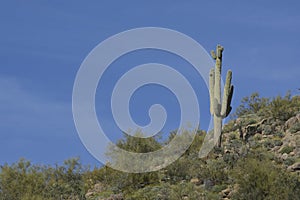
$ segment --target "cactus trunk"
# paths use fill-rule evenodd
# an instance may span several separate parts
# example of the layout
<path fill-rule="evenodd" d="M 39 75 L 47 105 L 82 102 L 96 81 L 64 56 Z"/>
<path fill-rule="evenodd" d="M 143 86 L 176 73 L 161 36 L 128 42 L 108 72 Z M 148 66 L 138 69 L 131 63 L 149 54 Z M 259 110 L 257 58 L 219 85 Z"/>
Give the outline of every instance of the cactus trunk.
<path fill-rule="evenodd" d="M 219 45 L 217 47 L 216 53 L 213 51 L 211 52 L 212 56 L 215 60 L 215 69 L 211 69 L 210 74 L 209 80 L 210 88 L 209 86 L 210 98 L 210 111 L 214 118 L 214 137 L 215 145 L 218 141 L 218 146 L 220 147 L 221 146 L 222 134 L 222 120 L 229 115 L 230 112 L 232 108 L 230 106 L 233 93 L 233 85 L 231 85 L 232 73 L 229 69 L 226 76 L 226 80 L 223 93 L 223 98 L 221 101 L 221 79 L 222 61 L 222 57 L 223 47 Z"/>

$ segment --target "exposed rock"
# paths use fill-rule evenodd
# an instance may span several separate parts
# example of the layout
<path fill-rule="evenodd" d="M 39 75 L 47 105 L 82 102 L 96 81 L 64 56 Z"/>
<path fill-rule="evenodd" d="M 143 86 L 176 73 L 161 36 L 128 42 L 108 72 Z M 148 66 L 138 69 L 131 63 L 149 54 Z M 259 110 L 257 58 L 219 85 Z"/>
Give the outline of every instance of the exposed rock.
<path fill-rule="evenodd" d="M 230 195 L 231 189 L 229 188 L 227 188 L 223 190 L 222 189 L 221 194 L 223 198 L 228 197 L 229 193 Z"/>
<path fill-rule="evenodd" d="M 104 187 L 102 183 L 97 183 L 96 185 L 95 183 L 93 190 L 96 192 L 102 192 L 104 189 Z"/>
<path fill-rule="evenodd" d="M 85 196 L 87 199 L 90 198 L 91 198 L 96 194 L 92 191 L 90 191 L 86 193 Z"/>
<path fill-rule="evenodd" d="M 248 141 L 248 139 L 252 136 L 253 136 L 258 133 L 261 133 L 262 125 L 266 123 L 267 121 L 267 119 L 263 119 L 263 120 L 257 123 L 248 125 L 244 128 L 243 127 L 244 137 L 242 137 L 246 140 L 244 141 Z"/>
<path fill-rule="evenodd" d="M 204 182 L 202 181 L 197 178 L 192 178 L 190 181 L 190 182 L 195 184 L 196 185 L 200 185 Z"/>
<path fill-rule="evenodd" d="M 188 200 L 190 198 L 187 196 L 183 196 L 183 198 L 184 200 Z"/>
<path fill-rule="evenodd" d="M 281 157 L 282 160 L 286 160 L 288 158 L 288 154 L 286 153 L 284 153 Z"/>
<path fill-rule="evenodd" d="M 85 195 L 86 198 L 91 198 L 98 194 L 99 193 L 100 193 L 105 190 L 105 189 L 102 183 L 99 183 L 95 184 L 93 188 L 89 190 L 88 191 Z"/>
<path fill-rule="evenodd" d="M 297 136 L 299 135 L 294 135 L 290 133 L 286 133 L 285 137 L 282 139 L 283 145 L 286 146 L 294 146 L 295 148 L 298 139 Z"/>
<path fill-rule="evenodd" d="M 108 198 L 102 200 L 124 200 L 124 198 L 122 194 L 114 194 L 112 195 Z"/>
<path fill-rule="evenodd" d="M 292 117 L 286 121 L 284 127 L 286 128 L 284 129 L 289 129 L 290 128 L 295 124 L 299 122 L 300 122 L 300 113 L 296 115 L 297 116 Z"/>
<path fill-rule="evenodd" d="M 276 146 L 271 150 L 275 152 L 280 151 L 278 150 L 282 147 L 278 146 Z"/>
<path fill-rule="evenodd" d="M 287 170 L 292 171 L 299 171 L 300 169 L 300 162 L 296 162 L 298 163 L 295 163 L 287 168 L 289 169 Z"/>
<path fill-rule="evenodd" d="M 295 152 L 290 152 L 289 154 L 290 156 L 294 156 L 295 154 Z"/>

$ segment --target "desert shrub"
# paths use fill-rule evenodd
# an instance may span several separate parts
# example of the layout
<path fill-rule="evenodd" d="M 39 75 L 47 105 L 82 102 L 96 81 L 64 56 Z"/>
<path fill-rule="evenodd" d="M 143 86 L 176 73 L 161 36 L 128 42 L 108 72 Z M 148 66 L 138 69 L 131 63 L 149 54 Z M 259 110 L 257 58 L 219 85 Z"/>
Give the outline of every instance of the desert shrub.
<path fill-rule="evenodd" d="M 135 200 L 139 199 L 144 200 L 168 200 L 171 194 L 172 190 L 171 185 L 167 183 L 163 183 L 161 184 L 148 186 L 132 192 L 132 193 L 126 195 L 125 198 L 129 200 Z"/>
<path fill-rule="evenodd" d="M 241 102 L 241 104 L 237 109 L 235 113 L 235 116 L 240 117 L 244 115 L 255 114 L 260 114 L 262 110 L 266 108 L 269 102 L 269 99 L 267 98 L 260 98 L 258 93 L 254 93 L 249 97 L 244 97 Z"/>
<path fill-rule="evenodd" d="M 254 124 L 258 122 L 259 118 L 256 114 L 252 114 L 248 115 L 242 116 L 246 118 L 243 118 L 243 120 L 242 125 L 245 126 L 252 124 Z"/>
<path fill-rule="evenodd" d="M 292 157 L 288 157 L 287 159 L 283 161 L 284 164 L 288 166 L 289 166 L 295 163 L 296 159 Z"/>
<path fill-rule="evenodd" d="M 205 192 L 198 188 L 192 183 L 186 182 L 179 182 L 176 184 L 172 185 L 168 183 L 162 183 L 158 185 L 154 185 L 148 186 L 132 192 L 132 193 L 126 195 L 124 199 L 133 200 L 168 200 L 189 199 L 201 199 L 204 193 Z"/>
<path fill-rule="evenodd" d="M 191 160 L 190 160 L 186 157 L 182 157 L 180 158 L 166 168 L 165 175 L 166 179 L 168 179 L 170 183 L 175 183 L 182 180 L 190 179 L 192 175 L 191 170 L 192 165 L 193 165 Z"/>
<path fill-rule="evenodd" d="M 295 124 L 290 128 L 290 132 L 292 133 L 295 133 L 299 131 L 300 131 L 300 123 L 299 122 Z"/>
<path fill-rule="evenodd" d="M 232 120 L 230 121 L 226 124 L 224 125 L 223 130 L 225 132 L 231 132 L 236 130 L 237 128 L 235 120 Z"/>
<path fill-rule="evenodd" d="M 254 137 L 250 137 L 247 142 L 248 142 L 249 147 L 253 149 L 255 149 L 261 147 L 261 145 L 259 141 L 260 140 L 255 139 Z"/>
<path fill-rule="evenodd" d="M 275 137 L 279 137 L 280 138 L 284 137 L 284 132 L 280 131 L 275 131 L 274 134 Z"/>
<path fill-rule="evenodd" d="M 121 148 L 128 151 L 139 153 L 144 153 L 151 152 L 157 150 L 161 148 L 161 144 L 157 141 L 157 138 L 151 137 L 147 138 L 143 138 L 144 134 L 138 131 L 134 133 L 134 136 L 128 135 L 129 134 L 124 134 L 124 138 L 118 141 L 116 145 L 120 148 Z M 113 156 L 109 154 L 111 153 L 109 148 L 107 154 L 107 155 L 111 156 Z M 112 153 L 114 153 L 113 150 Z"/>
<path fill-rule="evenodd" d="M 204 198 L 201 199 L 214 200 L 220 200 L 220 195 L 212 192 L 207 192 L 206 191 L 205 196 Z"/>
<path fill-rule="evenodd" d="M 84 189 L 84 185 L 82 177 L 82 173 L 83 171 L 82 167 L 79 163 L 78 159 L 74 159 L 66 160 L 62 166 L 56 167 L 33 165 L 28 161 L 22 158 L 20 161 L 11 165 L 5 165 L 1 167 L 0 180 L 0 194 L 1 200 L 18 200 L 35 199 L 37 200 L 42 199 L 49 200 L 62 198 L 67 199 L 71 197 L 76 198 L 84 199 L 85 190 Z"/>
<path fill-rule="evenodd" d="M 264 135 L 270 135 L 273 131 L 271 126 L 270 125 L 266 125 L 262 127 L 262 131 Z"/>
<path fill-rule="evenodd" d="M 213 186 L 212 190 L 211 191 L 215 193 L 218 193 L 227 188 L 228 186 L 224 184 L 225 185 L 217 185 Z"/>
<path fill-rule="evenodd" d="M 257 134 L 252 138 L 256 141 L 259 141 L 263 139 L 261 134 Z"/>
<path fill-rule="evenodd" d="M 274 147 L 275 145 L 273 140 L 269 139 L 265 139 L 263 142 L 263 146 L 268 149 L 270 149 Z"/>
<path fill-rule="evenodd" d="M 258 93 L 254 93 L 252 94 L 248 97 L 244 97 L 241 102 L 241 105 L 237 108 L 235 114 L 234 112 L 233 116 L 238 117 L 246 116 L 254 114 L 262 118 L 268 117 L 272 117 L 273 119 L 277 119 L 280 121 L 286 121 L 286 120 L 300 112 L 300 100 L 299 96 L 296 96 L 292 97 L 290 92 L 287 92 L 287 93 L 284 97 L 280 96 L 270 99 L 271 98 L 266 98 L 260 97 Z"/>
<path fill-rule="evenodd" d="M 229 135 L 229 139 L 232 140 L 236 139 L 236 134 L 234 133 L 230 133 Z"/>
<path fill-rule="evenodd" d="M 233 194 L 233 199 L 240 199 L 244 200 L 251 199 L 261 200 L 282 199 L 297 199 L 300 194 L 300 182 L 294 177 L 288 174 L 281 169 L 274 166 L 271 161 L 267 160 L 259 160 L 252 158 L 245 158 L 247 159 L 240 160 L 236 168 L 231 173 L 232 177 L 234 177 L 236 182 L 239 186 L 238 191 Z"/>
<path fill-rule="evenodd" d="M 212 151 L 213 151 L 214 154 L 223 154 L 224 152 L 224 148 L 222 147 L 215 146 Z M 223 136 L 223 138 L 224 138 L 224 137 Z"/>
<path fill-rule="evenodd" d="M 284 143 L 279 139 L 275 139 L 274 141 L 274 145 L 276 146 L 280 146 Z"/>
<path fill-rule="evenodd" d="M 290 146 L 284 146 L 286 147 L 282 147 L 284 148 L 279 152 L 283 154 L 286 153 L 288 154 L 294 150 L 294 147 Z"/>
<path fill-rule="evenodd" d="M 211 185 L 216 185 L 226 183 L 228 180 L 228 174 L 226 162 L 222 159 L 218 159 L 220 160 L 208 160 L 206 165 L 201 169 L 200 168 L 199 173 L 200 179 L 205 180 L 207 180 L 213 184 Z"/>
<path fill-rule="evenodd" d="M 259 161 L 265 160 L 269 160 L 269 161 L 274 159 L 275 157 L 275 156 L 272 152 L 265 150 L 267 149 L 263 147 L 259 147 L 255 149 L 250 149 L 246 158 L 244 159 L 251 158 L 255 159 Z"/>
<path fill-rule="evenodd" d="M 239 156 L 237 154 L 233 153 L 227 153 L 223 155 L 223 158 L 224 162 L 228 165 L 228 168 L 233 168 L 233 167 L 239 158 Z"/>
<path fill-rule="evenodd" d="M 293 116 L 298 112 L 299 112 L 300 106 L 300 101 L 298 97 L 296 96 L 292 98 L 290 92 L 287 92 L 287 93 L 284 97 L 278 96 L 274 98 L 270 101 L 269 110 L 270 114 L 273 118 L 278 119 L 282 121 L 286 121 L 287 120 Z"/>
<path fill-rule="evenodd" d="M 171 193 L 169 197 L 169 199 L 173 200 L 184 199 L 201 199 L 202 195 L 202 191 L 196 187 L 193 183 L 187 182 L 181 182 L 181 183 L 174 185 L 171 188 Z"/>
<path fill-rule="evenodd" d="M 243 141 L 236 139 L 235 140 L 231 140 L 230 143 L 230 147 L 231 147 L 235 150 L 236 150 L 240 149 L 243 145 Z"/>
<path fill-rule="evenodd" d="M 6 200 L 13 199 L 11 200 L 18 199 L 31 195 L 33 196 L 34 192 L 42 193 L 45 186 L 44 184 L 43 177 L 38 168 L 32 166 L 30 162 L 22 159 L 18 163 L 14 163 L 12 166 L 6 165 L 1 167 L 0 181 L 0 185 L 1 190 L 0 192 L 3 200 L 8 199 Z M 37 184 L 31 184 L 34 180 Z"/>

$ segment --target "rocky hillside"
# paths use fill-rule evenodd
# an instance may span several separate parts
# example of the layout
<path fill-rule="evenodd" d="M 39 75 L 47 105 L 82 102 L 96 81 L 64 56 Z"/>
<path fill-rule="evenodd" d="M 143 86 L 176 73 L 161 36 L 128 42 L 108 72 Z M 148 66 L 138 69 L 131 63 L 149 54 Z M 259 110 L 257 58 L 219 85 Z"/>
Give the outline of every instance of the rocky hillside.
<path fill-rule="evenodd" d="M 204 159 L 197 158 L 197 153 L 205 133 L 199 130 L 196 140 L 187 153 L 169 167 L 157 173 L 159 179 L 151 183 L 146 181 L 140 185 L 136 182 L 134 187 L 131 186 L 131 191 L 126 188 L 119 190 L 119 194 L 113 194 L 109 197 L 105 197 L 101 194 L 106 191 L 105 187 L 100 187 L 103 183 L 97 183 L 86 195 L 86 199 L 190 199 L 300 199 L 300 100 L 299 96 L 292 97 L 288 95 L 284 97 L 277 97 L 272 99 L 260 98 L 256 92 L 249 97 L 244 98 L 241 106 L 238 108 L 234 118 L 225 125 L 223 131 L 223 139 L 221 148 L 216 148 Z"/>
<path fill-rule="evenodd" d="M 139 174 L 122 173 L 105 166 L 93 169 L 81 165 L 78 159 L 67 160 L 63 165 L 50 166 L 34 165 L 23 159 L 14 164 L 1 166 L 0 177 L 0 200 L 124 200 L 213 200 L 226 199 L 265 200 L 284 199 L 298 200 L 300 196 L 300 96 L 291 97 L 288 93 L 285 97 L 261 98 L 256 92 L 249 97 L 245 97 L 230 120 L 223 128 L 223 135 L 221 147 L 215 147 L 205 159 L 199 159 L 198 154 L 204 139 L 206 132 L 199 130 L 190 148 L 175 162 L 164 169 L 155 172 Z M 156 138 L 138 138 L 127 136 L 116 144 L 122 148 L 140 153 L 157 150 L 173 139 L 175 133 L 170 133 L 167 141 L 162 142 Z"/>
<path fill-rule="evenodd" d="M 232 157 L 229 159 L 243 159 L 250 152 L 257 152 L 257 159 L 266 155 L 273 165 L 279 168 L 283 172 L 289 173 L 296 177 L 300 180 L 300 113 L 299 113 L 284 121 L 272 118 L 259 119 L 256 115 L 249 116 L 246 118 L 239 118 L 230 122 L 225 127 L 224 139 L 223 143 L 224 153 L 217 155 L 221 158 L 226 159 L 226 157 Z M 221 196 L 225 199 L 230 199 L 233 193 L 238 191 L 238 185 L 231 186 L 221 191 Z M 282 188 L 287 187 L 282 184 Z M 296 199 L 300 199 L 299 195 Z"/>

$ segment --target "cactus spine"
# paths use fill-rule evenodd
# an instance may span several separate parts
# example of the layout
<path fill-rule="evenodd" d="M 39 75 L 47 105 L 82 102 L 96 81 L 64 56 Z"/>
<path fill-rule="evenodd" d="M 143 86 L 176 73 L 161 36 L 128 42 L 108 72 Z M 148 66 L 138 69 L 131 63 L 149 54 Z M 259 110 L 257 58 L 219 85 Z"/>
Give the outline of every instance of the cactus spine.
<path fill-rule="evenodd" d="M 218 143 L 219 148 L 221 146 L 222 134 L 222 120 L 229 115 L 229 114 L 232 109 L 231 105 L 230 107 L 234 87 L 231 84 L 232 75 L 232 71 L 230 70 L 227 72 L 225 85 L 224 87 L 222 103 L 221 105 L 221 79 L 222 57 L 222 53 L 224 49 L 222 46 L 218 45 L 216 51 L 211 51 L 211 55 L 215 61 L 215 68 L 210 69 L 209 81 L 210 103 L 210 111 L 214 118 L 214 137 L 215 145 L 217 141 Z"/>

